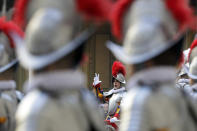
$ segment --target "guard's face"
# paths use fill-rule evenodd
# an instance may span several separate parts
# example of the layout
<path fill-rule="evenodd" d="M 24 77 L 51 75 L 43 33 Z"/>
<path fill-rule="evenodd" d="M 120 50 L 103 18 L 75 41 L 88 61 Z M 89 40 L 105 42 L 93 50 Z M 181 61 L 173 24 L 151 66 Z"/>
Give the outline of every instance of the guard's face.
<path fill-rule="evenodd" d="M 115 79 L 113 83 L 115 89 L 119 89 L 120 87 L 120 82 Z"/>

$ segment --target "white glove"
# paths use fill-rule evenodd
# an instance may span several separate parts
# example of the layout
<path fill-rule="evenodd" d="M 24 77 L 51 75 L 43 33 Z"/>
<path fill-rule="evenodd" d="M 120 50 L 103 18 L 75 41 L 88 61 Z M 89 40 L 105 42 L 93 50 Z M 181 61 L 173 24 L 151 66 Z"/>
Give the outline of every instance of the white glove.
<path fill-rule="evenodd" d="M 113 123 L 118 122 L 120 121 L 116 118 L 118 117 L 114 117 L 110 119 L 110 123 Z"/>
<path fill-rule="evenodd" d="M 100 83 L 103 82 L 99 80 L 99 74 L 96 74 L 95 72 L 94 83 L 93 81 L 93 86 L 95 86 Z"/>

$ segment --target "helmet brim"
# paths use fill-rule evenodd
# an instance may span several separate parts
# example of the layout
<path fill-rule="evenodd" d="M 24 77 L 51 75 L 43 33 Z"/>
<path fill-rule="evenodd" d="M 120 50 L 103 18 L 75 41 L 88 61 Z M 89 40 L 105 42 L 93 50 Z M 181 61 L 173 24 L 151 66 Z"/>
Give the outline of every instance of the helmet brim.
<path fill-rule="evenodd" d="M 113 77 L 112 82 L 114 82 L 114 79 L 118 81 L 123 84 L 126 84 L 126 81 L 125 80 L 121 82 L 122 81 L 118 80 L 115 76 L 111 76 Z"/>
<path fill-rule="evenodd" d="M 125 52 L 123 47 L 114 43 L 115 42 L 108 41 L 106 45 L 107 47 L 117 59 L 121 61 L 126 64 L 138 64 L 144 62 L 157 56 L 170 48 L 174 45 L 179 43 L 183 41 L 184 35 L 183 33 L 182 35 L 179 35 L 181 36 L 177 38 L 169 41 L 167 43 L 169 44 L 160 44 L 162 46 L 159 46 L 159 44 L 158 45 L 159 47 L 157 47 L 154 49 L 148 52 L 144 52 L 143 54 L 131 55 Z"/>
<path fill-rule="evenodd" d="M 83 32 L 77 37 L 73 40 L 61 48 L 51 53 L 44 55 L 38 55 L 40 56 L 33 55 L 27 51 L 26 46 L 25 48 L 25 43 L 24 39 L 23 39 L 19 36 L 18 35 L 13 33 L 11 34 L 16 44 L 16 50 L 18 58 L 21 64 L 24 68 L 29 69 L 36 70 L 41 69 L 48 65 L 53 63 L 62 58 L 70 53 L 74 50 L 78 48 L 80 45 L 84 44 L 86 40 L 88 40 L 91 35 L 95 32 L 95 29 L 89 28 Z"/>
<path fill-rule="evenodd" d="M 0 68 L 0 73 L 2 73 L 7 70 L 14 66 L 14 65 L 18 63 L 18 61 L 19 60 L 15 59 L 13 60 L 9 63 L 1 67 Z"/>

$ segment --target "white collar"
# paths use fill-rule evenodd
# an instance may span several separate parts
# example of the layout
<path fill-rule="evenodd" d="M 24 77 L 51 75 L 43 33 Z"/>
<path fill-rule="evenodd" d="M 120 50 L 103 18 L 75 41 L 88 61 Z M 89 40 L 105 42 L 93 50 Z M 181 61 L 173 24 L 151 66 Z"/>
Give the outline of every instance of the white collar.
<path fill-rule="evenodd" d="M 16 89 L 16 82 L 13 80 L 1 80 L 0 83 L 0 90 L 5 90 Z"/>
<path fill-rule="evenodd" d="M 25 85 L 25 92 L 29 92 L 31 90 L 35 88 L 38 88 L 54 92 L 58 91 L 57 92 L 61 91 L 65 89 L 75 89 L 84 88 L 85 86 L 86 80 L 84 75 L 82 72 L 75 70 L 69 70 L 63 71 L 63 70 L 61 71 L 56 71 L 44 73 L 37 75 L 36 74 L 33 78 L 32 76 L 32 80 L 26 82 Z"/>
<path fill-rule="evenodd" d="M 177 77 L 177 72 L 175 68 L 170 66 L 162 66 L 158 67 L 154 67 L 140 71 L 132 76 L 129 81 L 128 84 L 127 88 L 130 88 L 138 84 L 139 81 L 143 81 L 145 83 L 157 82 L 162 83 L 175 83 L 176 75 Z"/>
<path fill-rule="evenodd" d="M 122 87 L 118 89 L 114 89 L 114 88 L 108 91 L 109 92 L 104 92 L 104 94 L 103 94 L 105 97 L 110 95 L 115 94 L 122 92 L 126 92 L 126 88 L 124 87 Z"/>
<path fill-rule="evenodd" d="M 113 87 L 112 91 L 113 89 L 113 93 L 118 93 L 126 91 L 126 88 L 124 87 L 122 87 L 118 89 L 114 89 Z"/>

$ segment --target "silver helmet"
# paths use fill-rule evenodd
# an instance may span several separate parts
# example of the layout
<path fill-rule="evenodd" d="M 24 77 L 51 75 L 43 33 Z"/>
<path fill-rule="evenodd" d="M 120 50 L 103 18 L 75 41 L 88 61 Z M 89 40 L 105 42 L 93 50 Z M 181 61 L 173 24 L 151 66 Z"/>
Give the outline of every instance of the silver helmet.
<path fill-rule="evenodd" d="M 119 81 L 120 83 L 125 84 L 126 84 L 125 78 L 126 72 L 124 65 L 120 62 L 119 61 L 115 61 L 112 66 L 112 74 L 113 78 Z"/>
<path fill-rule="evenodd" d="M 108 21 L 109 18 L 108 18 L 112 8 L 111 7 L 113 6 L 113 2 L 110 0 L 93 0 L 95 1 L 89 0 L 72 0 L 74 1 L 66 0 L 21 0 L 16 0 L 14 8 L 14 13 L 13 18 L 14 22 L 24 29 L 31 19 L 37 10 L 41 9 L 42 8 L 57 8 L 64 11 L 69 12 L 72 14 L 73 9 L 77 9 L 77 10 L 84 18 L 88 18 L 88 20 L 92 20 L 95 22 L 99 23 Z"/>
<path fill-rule="evenodd" d="M 11 47 L 10 41 L 9 40 L 7 36 L 7 34 L 6 36 L 3 32 L 1 33 L 0 34 L 0 73 L 1 73 L 7 70 L 13 66 L 17 63 L 17 60 L 15 54 L 15 49 Z"/>
<path fill-rule="evenodd" d="M 117 74 L 116 76 L 112 76 L 121 83 L 126 84 L 125 78 L 122 73 Z"/>
<path fill-rule="evenodd" d="M 50 0 L 16 0 L 14 7 L 14 10 L 13 19 L 16 23 L 17 24 L 23 28 L 25 28 L 27 23 L 29 23 L 30 20 L 36 11 L 41 8 L 55 7 L 55 6 L 60 4 L 58 3 L 62 3 L 64 5 L 66 3 L 63 3 L 65 0 L 60 0 L 56 1 Z"/>
<path fill-rule="evenodd" d="M 92 30 L 87 30 L 83 32 L 79 35 L 77 34 L 80 30 L 82 22 L 78 13 L 75 7 L 75 1 L 71 0 L 59 0 L 50 2 L 52 3 L 35 11 L 30 20 L 27 26 L 26 31 L 26 36 L 24 41 L 14 34 L 13 36 L 17 44 L 17 51 L 18 57 L 21 63 L 25 68 L 30 69 L 40 69 L 60 59 L 67 55 L 81 45 L 92 34 Z"/>
<path fill-rule="evenodd" d="M 122 20 L 122 25 L 118 25 L 122 28 L 123 43 L 123 47 L 109 42 L 107 46 L 117 58 L 127 64 L 136 64 L 141 63 L 150 59 L 160 54 L 174 45 L 181 37 L 181 33 L 177 33 L 179 29 L 179 24 L 173 15 L 169 10 L 164 0 L 135 0 L 130 4 L 128 9 L 124 9 L 125 11 Z"/>

